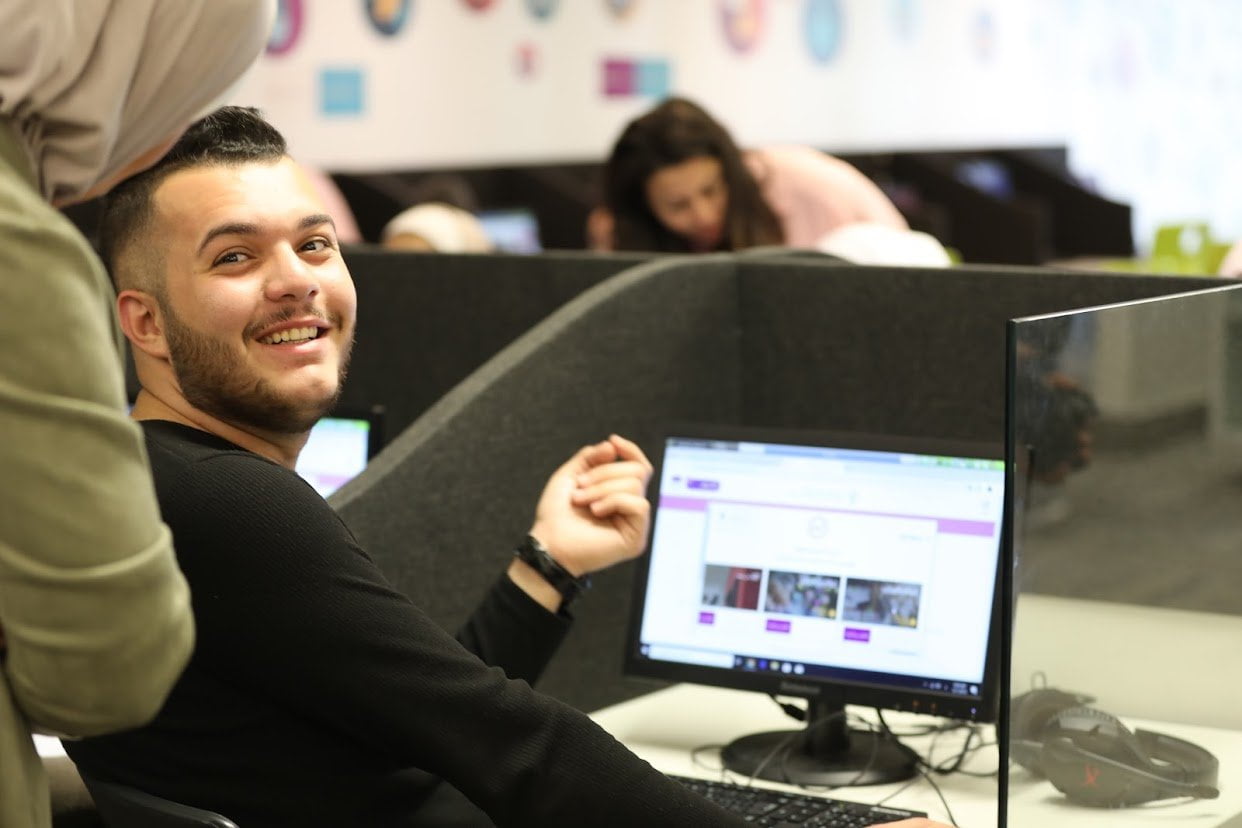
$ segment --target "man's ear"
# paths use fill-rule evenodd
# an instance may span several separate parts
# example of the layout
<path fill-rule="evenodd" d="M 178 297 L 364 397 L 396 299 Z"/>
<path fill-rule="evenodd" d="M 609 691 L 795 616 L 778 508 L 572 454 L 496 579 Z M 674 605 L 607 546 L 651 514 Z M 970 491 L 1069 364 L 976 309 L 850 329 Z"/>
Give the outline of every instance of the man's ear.
<path fill-rule="evenodd" d="M 156 359 L 167 359 L 169 354 L 164 333 L 164 320 L 158 303 L 153 296 L 141 290 L 127 289 L 120 292 L 117 297 L 117 310 L 122 331 L 136 349 Z"/>

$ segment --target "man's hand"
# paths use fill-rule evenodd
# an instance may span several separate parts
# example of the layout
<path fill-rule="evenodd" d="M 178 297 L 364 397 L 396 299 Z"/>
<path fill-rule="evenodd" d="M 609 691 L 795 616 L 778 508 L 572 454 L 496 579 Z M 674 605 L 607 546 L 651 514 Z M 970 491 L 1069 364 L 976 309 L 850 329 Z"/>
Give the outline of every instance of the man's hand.
<path fill-rule="evenodd" d="M 584 447 L 550 477 L 536 508 L 535 520 L 530 532 L 545 545 L 554 559 L 577 577 L 638 556 L 646 545 L 650 511 L 645 492 L 652 470 L 651 464 L 637 444 L 613 434 L 608 440 Z"/>
<path fill-rule="evenodd" d="M 649 505 L 645 497 L 646 486 L 652 472 L 651 465 L 637 444 L 613 434 L 608 440 L 584 447 L 551 476 L 540 498 L 530 533 L 546 547 L 552 557 L 574 576 L 581 576 L 638 556 L 645 546 L 649 524 Z M 508 571 L 509 577 L 532 598 L 553 613 L 561 606 L 561 595 L 531 567 L 521 560 L 513 559 Z"/>

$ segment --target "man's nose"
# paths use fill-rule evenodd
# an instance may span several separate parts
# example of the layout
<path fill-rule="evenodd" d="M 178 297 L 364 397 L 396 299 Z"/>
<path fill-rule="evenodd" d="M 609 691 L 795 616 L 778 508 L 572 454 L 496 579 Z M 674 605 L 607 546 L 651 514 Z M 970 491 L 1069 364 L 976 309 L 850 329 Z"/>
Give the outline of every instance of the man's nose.
<path fill-rule="evenodd" d="M 273 301 L 292 300 L 300 301 L 313 297 L 319 292 L 320 286 L 315 270 L 309 265 L 290 248 L 280 250 L 274 257 L 273 263 L 266 285 L 268 298 Z"/>

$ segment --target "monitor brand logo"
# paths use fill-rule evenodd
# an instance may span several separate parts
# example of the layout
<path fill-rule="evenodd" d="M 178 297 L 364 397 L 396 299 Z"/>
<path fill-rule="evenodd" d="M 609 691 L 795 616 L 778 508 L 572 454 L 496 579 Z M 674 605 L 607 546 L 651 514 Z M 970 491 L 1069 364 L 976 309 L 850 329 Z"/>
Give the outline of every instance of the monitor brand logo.
<path fill-rule="evenodd" d="M 814 685 L 785 680 L 780 681 L 780 691 L 806 697 L 815 697 L 819 695 L 820 688 Z"/>

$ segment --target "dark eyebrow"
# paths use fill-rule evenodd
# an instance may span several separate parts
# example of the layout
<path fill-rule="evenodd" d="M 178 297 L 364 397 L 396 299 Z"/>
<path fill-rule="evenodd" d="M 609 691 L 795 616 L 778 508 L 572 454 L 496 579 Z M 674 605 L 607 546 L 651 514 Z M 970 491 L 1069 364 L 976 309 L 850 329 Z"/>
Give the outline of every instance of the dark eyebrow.
<path fill-rule="evenodd" d="M 246 222 L 230 222 L 213 227 L 207 232 L 198 249 L 200 255 L 213 239 L 223 235 L 255 235 L 262 231 L 258 224 Z M 307 215 L 298 221 L 297 230 L 302 231 L 325 223 L 331 225 L 335 232 L 335 223 L 327 213 Z"/>

